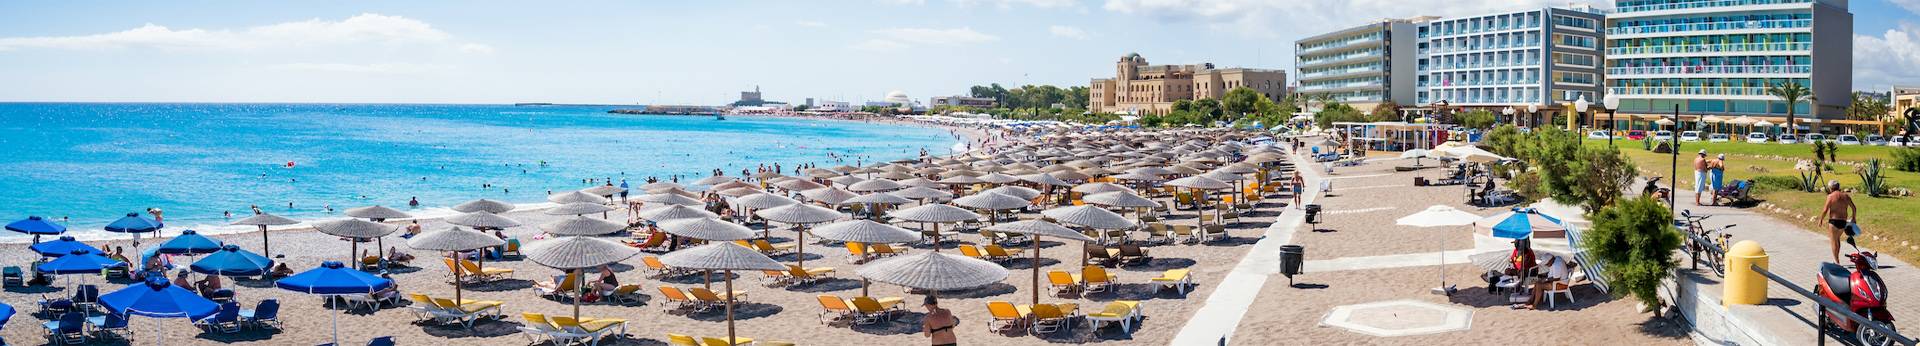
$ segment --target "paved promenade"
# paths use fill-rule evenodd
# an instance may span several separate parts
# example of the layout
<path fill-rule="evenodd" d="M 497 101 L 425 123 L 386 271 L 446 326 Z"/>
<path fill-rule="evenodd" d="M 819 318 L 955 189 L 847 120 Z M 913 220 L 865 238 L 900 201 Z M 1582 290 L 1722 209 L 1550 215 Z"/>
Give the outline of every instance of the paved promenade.
<path fill-rule="evenodd" d="M 1170 345 L 1204 345 L 1229 344 L 1231 337 L 1266 282 L 1277 270 L 1279 263 L 1279 247 L 1291 242 L 1293 234 L 1304 221 L 1304 211 L 1290 204 L 1266 230 L 1265 234 L 1220 283 L 1213 286 L 1215 290 L 1174 338 Z M 1307 183 L 1302 203 L 1311 204 L 1319 197 L 1322 174 L 1319 170 L 1311 168 L 1316 165 L 1297 155 L 1289 155 L 1295 166 Z"/>

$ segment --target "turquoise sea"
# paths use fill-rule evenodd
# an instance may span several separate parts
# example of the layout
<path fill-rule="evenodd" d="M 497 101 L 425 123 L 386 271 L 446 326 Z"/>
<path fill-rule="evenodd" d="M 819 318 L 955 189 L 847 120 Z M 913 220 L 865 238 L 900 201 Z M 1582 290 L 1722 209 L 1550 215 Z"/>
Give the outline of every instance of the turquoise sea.
<path fill-rule="evenodd" d="M 162 207 L 169 234 L 182 229 L 226 230 L 224 211 L 243 218 L 254 204 L 268 212 L 304 219 L 337 218 L 343 209 L 375 204 L 405 209 L 409 198 L 419 198 L 418 215 L 445 215 L 447 206 L 482 197 L 518 203 L 543 203 L 549 191 L 561 192 L 590 186 L 585 179 L 627 180 L 636 188 L 651 176 L 667 181 L 675 174 L 690 182 L 721 168 L 731 177 L 760 164 L 780 163 L 789 173 L 796 164 L 812 162 L 824 167 L 916 157 L 923 148 L 931 154 L 948 154 L 956 140 L 947 130 L 865 122 L 757 117 L 714 117 L 607 114 L 615 106 L 522 106 L 498 105 L 49 103 L 0 103 L 0 220 L 11 221 L 34 215 L 64 220 L 82 236 L 127 213 Z"/>

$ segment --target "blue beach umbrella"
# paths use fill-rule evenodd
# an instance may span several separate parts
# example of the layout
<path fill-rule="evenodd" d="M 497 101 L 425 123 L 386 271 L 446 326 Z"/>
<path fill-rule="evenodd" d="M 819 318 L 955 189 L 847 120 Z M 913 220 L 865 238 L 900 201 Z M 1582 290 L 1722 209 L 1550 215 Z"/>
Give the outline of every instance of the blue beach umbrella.
<path fill-rule="evenodd" d="M 126 263 L 108 258 L 96 252 L 81 250 L 75 250 L 67 255 L 39 265 L 35 269 L 40 272 L 52 274 L 83 274 L 92 273 L 97 274 L 106 268 L 126 266 Z"/>
<path fill-rule="evenodd" d="M 154 220 L 142 217 L 137 213 L 128 213 L 123 217 L 105 226 L 106 231 L 118 233 L 128 233 L 133 235 L 133 243 L 137 253 L 139 249 L 139 233 L 145 233 L 154 232 L 165 226 L 161 223 Z"/>
<path fill-rule="evenodd" d="M 195 293 L 171 284 L 167 279 L 160 277 L 151 277 L 143 283 L 137 283 L 99 297 L 100 304 L 112 313 L 127 316 L 134 315 L 157 318 L 187 318 L 191 320 L 199 320 L 215 314 L 219 308 L 218 304 Z M 156 319 L 156 344 L 161 344 L 160 325 Z"/>
<path fill-rule="evenodd" d="M 1476 227 L 1489 230 L 1492 236 L 1499 238 L 1512 239 L 1524 239 L 1529 238 L 1536 232 L 1551 232 L 1564 230 L 1561 220 L 1540 213 L 1532 208 L 1515 208 L 1511 211 L 1499 214 L 1476 222 Z"/>
<path fill-rule="evenodd" d="M 263 274 L 273 266 L 274 262 L 270 259 L 241 249 L 236 245 L 227 245 L 190 265 L 190 269 L 195 272 L 210 275 L 235 276 L 254 276 Z"/>
<path fill-rule="evenodd" d="M 9 305 L 0 302 L 0 325 L 4 325 L 9 321 L 12 316 L 16 314 L 16 309 Z"/>
<path fill-rule="evenodd" d="M 337 261 L 325 261 L 318 267 L 276 281 L 274 285 L 282 289 L 309 294 L 324 295 L 367 294 L 383 290 L 394 285 L 392 280 L 375 276 L 359 270 L 348 268 L 342 263 Z M 333 344 L 339 344 L 337 319 L 338 313 L 333 316 Z"/>
<path fill-rule="evenodd" d="M 157 253 L 170 254 L 203 254 L 221 251 L 222 247 L 221 243 L 208 237 L 197 234 L 195 230 L 184 230 L 182 234 L 171 239 L 161 244 L 157 249 Z"/>
<path fill-rule="evenodd" d="M 30 216 L 26 219 L 20 220 L 9 223 L 5 226 L 6 230 L 35 236 L 33 241 L 37 243 L 40 235 L 57 235 L 65 232 L 67 228 L 65 226 L 51 222 L 39 216 Z"/>
<path fill-rule="evenodd" d="M 74 237 L 68 236 L 62 236 L 57 240 L 32 244 L 28 248 L 46 257 L 59 257 L 67 255 L 79 250 L 87 252 L 98 253 L 102 251 L 84 243 L 77 241 Z"/>

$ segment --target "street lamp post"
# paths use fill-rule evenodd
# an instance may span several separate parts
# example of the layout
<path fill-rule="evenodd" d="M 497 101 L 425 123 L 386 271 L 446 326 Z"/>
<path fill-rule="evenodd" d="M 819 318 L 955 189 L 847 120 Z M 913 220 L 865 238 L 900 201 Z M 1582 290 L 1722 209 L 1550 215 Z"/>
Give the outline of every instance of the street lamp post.
<path fill-rule="evenodd" d="M 1569 126 L 1578 129 L 1577 123 L 1581 120 L 1585 120 L 1588 115 L 1587 113 L 1591 105 L 1591 104 L 1583 94 L 1573 103 L 1576 114 L 1578 114 L 1578 119 L 1569 119 Z"/>
<path fill-rule="evenodd" d="M 1502 114 L 1507 118 L 1506 121 L 1517 123 L 1519 122 L 1514 117 L 1516 113 L 1516 109 L 1510 106 L 1502 109 Z"/>
<path fill-rule="evenodd" d="M 1538 119 L 1538 114 L 1539 108 L 1538 104 L 1533 104 L 1531 103 L 1527 105 L 1527 111 L 1529 116 L 1526 122 L 1527 126 L 1537 126 Z"/>
<path fill-rule="evenodd" d="M 1617 95 L 1609 94 L 1603 97 L 1602 104 L 1608 111 L 1610 116 L 1609 119 L 1608 134 L 1609 146 L 1613 146 L 1613 140 L 1615 127 L 1617 123 L 1617 111 L 1620 101 Z"/>

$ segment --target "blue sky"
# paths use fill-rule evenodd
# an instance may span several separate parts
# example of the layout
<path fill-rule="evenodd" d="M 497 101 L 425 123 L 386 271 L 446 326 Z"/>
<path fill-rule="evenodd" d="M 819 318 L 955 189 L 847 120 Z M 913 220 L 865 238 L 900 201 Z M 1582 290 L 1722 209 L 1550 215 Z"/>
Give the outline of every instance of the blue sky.
<path fill-rule="evenodd" d="M 916 98 L 963 93 L 969 85 L 986 83 L 1084 85 L 1089 78 L 1111 76 L 1113 60 L 1135 51 L 1157 64 L 1210 62 L 1223 66 L 1290 68 L 1292 40 L 1384 17 L 1423 15 L 1459 16 L 1567 3 L 1560 0 L 849 0 L 841 1 L 538 2 L 477 1 L 175 2 L 0 2 L 0 95 L 0 101 L 370 102 L 483 103 L 526 102 L 723 104 L 757 85 L 772 99 L 797 102 L 807 97 L 855 101 L 877 99 L 890 90 L 901 90 Z M 1920 85 L 1920 0 L 1855 0 L 1855 89 L 1885 90 L 1889 84 Z"/>

